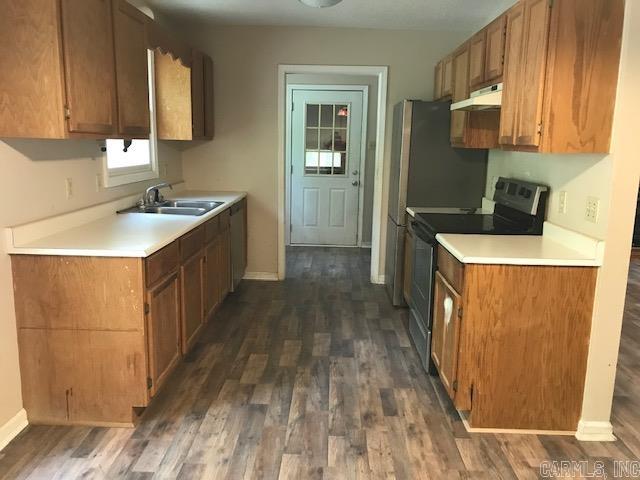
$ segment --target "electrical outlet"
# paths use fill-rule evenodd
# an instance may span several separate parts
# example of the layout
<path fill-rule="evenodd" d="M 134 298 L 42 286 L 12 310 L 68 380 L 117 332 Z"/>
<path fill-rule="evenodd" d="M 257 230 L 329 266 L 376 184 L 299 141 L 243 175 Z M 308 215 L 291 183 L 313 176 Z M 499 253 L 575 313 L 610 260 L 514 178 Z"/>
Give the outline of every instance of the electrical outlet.
<path fill-rule="evenodd" d="M 65 188 L 66 198 L 70 200 L 73 196 L 73 181 L 71 177 L 65 179 Z"/>
<path fill-rule="evenodd" d="M 102 175 L 101 173 L 97 173 L 96 175 L 95 182 L 96 192 L 100 192 L 101 189 L 103 184 L 102 179 Z"/>
<path fill-rule="evenodd" d="M 559 206 L 558 210 L 560 214 L 565 214 L 567 213 L 567 209 L 568 195 L 566 191 L 561 191 L 559 197 Z"/>
<path fill-rule="evenodd" d="M 599 198 L 595 197 L 588 197 L 586 206 L 585 219 L 590 222 L 594 223 L 598 223 L 599 209 Z"/>

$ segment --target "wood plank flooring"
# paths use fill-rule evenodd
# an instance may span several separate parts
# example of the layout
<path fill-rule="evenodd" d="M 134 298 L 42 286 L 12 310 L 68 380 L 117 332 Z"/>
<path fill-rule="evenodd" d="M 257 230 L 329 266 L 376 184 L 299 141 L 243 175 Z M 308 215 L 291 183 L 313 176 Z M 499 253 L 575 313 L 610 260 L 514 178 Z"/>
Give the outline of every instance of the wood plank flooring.
<path fill-rule="evenodd" d="M 288 250 L 288 280 L 282 283 L 244 282 L 239 291 L 229 297 L 215 321 L 207 327 L 192 353 L 186 357 L 136 429 L 30 426 L 0 453 L 0 479 L 128 478 L 233 479 L 492 479 L 539 478 L 539 463 L 549 460 L 602 461 L 611 479 L 614 460 L 640 459 L 640 262 L 632 266 L 615 397 L 613 418 L 617 443 L 580 443 L 573 437 L 467 434 L 438 380 L 424 375 L 406 332 L 407 311 L 392 308 L 382 287 L 369 285 L 369 251 L 345 249 L 296 248 Z"/>

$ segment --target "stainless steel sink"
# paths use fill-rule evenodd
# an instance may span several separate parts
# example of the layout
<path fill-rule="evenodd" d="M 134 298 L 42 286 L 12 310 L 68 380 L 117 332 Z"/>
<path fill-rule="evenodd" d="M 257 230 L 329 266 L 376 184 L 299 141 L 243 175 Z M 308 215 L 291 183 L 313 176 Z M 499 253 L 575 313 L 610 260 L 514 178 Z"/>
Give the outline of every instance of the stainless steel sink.
<path fill-rule="evenodd" d="M 151 206 L 136 206 L 117 212 L 120 213 L 134 213 L 153 214 L 174 215 L 201 216 L 223 204 L 223 202 L 209 201 L 181 200 L 166 200 L 159 204 Z"/>
<path fill-rule="evenodd" d="M 180 200 L 165 200 L 162 205 L 165 206 L 183 208 L 204 208 L 208 211 L 212 210 L 223 204 L 223 202 L 209 201 Z"/>

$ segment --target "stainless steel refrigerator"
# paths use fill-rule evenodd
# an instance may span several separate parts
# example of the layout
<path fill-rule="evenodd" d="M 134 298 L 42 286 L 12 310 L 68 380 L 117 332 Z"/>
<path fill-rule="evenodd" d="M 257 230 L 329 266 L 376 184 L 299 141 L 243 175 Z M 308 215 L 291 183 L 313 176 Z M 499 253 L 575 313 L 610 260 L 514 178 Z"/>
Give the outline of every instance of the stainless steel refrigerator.
<path fill-rule="evenodd" d="M 402 293 L 404 245 L 407 218 L 406 207 L 480 207 L 486 184 L 487 150 L 452 148 L 450 142 L 450 102 L 428 102 L 413 100 L 405 100 L 395 106 L 394 111 L 386 245 L 385 284 L 393 304 L 400 307 L 405 304 Z"/>

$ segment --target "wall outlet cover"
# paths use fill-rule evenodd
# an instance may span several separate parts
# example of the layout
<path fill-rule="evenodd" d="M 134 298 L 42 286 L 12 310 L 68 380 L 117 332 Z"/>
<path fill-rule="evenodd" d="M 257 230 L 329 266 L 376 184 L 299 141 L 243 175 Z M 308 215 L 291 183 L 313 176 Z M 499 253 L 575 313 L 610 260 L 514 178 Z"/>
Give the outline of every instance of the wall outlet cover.
<path fill-rule="evenodd" d="M 594 223 L 598 223 L 599 209 L 599 204 L 600 200 L 596 197 L 587 197 L 586 209 L 585 216 L 585 220 Z"/>
<path fill-rule="evenodd" d="M 559 197 L 559 205 L 558 209 L 559 213 L 564 214 L 568 213 L 567 212 L 568 195 L 566 191 L 561 191 Z"/>
<path fill-rule="evenodd" d="M 73 196 L 73 181 L 71 177 L 65 179 L 65 190 L 66 198 L 70 200 Z"/>

